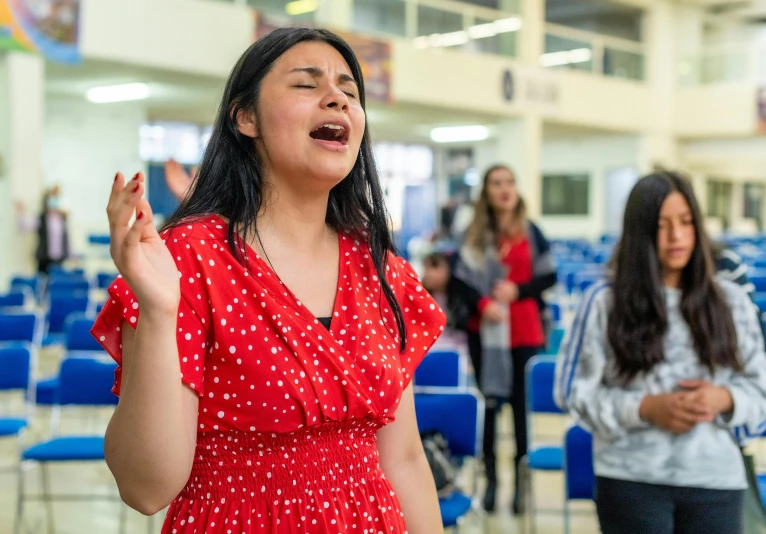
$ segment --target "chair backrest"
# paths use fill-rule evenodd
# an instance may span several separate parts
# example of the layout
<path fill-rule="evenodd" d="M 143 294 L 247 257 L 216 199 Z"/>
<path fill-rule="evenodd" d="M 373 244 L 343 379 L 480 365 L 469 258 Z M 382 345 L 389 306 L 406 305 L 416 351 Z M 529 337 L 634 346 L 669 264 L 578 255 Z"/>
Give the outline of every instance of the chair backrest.
<path fill-rule="evenodd" d="M 27 302 L 28 293 L 26 293 L 22 288 L 18 288 L 0 296 L 0 308 L 21 308 L 25 306 Z M 24 288 L 28 292 L 28 288 Z"/>
<path fill-rule="evenodd" d="M 27 288 L 31 290 L 35 298 L 39 300 L 41 296 L 43 287 L 43 282 L 40 276 L 27 277 L 18 276 L 11 278 L 11 290 L 23 288 Z"/>
<path fill-rule="evenodd" d="M 117 273 L 111 273 L 101 272 L 97 274 L 97 287 L 100 289 L 108 289 L 113 280 L 117 277 Z"/>
<path fill-rule="evenodd" d="M 114 373 L 117 366 L 115 362 L 94 358 L 65 358 L 61 363 L 59 379 L 59 396 L 58 400 L 60 405 L 101 406 L 117 405 L 118 397 L 111 392 L 114 379 Z"/>
<path fill-rule="evenodd" d="M 564 328 L 554 328 L 550 333 L 548 341 L 548 345 L 546 349 L 546 354 L 557 355 L 559 352 L 565 336 L 565 332 L 566 332 Z"/>
<path fill-rule="evenodd" d="M 58 294 L 82 292 L 88 292 L 91 288 L 90 282 L 88 280 L 81 278 L 75 278 L 71 279 L 53 279 L 49 282 L 48 291 L 50 295 Z"/>
<path fill-rule="evenodd" d="M 414 377 L 414 382 L 416 386 L 433 387 L 461 387 L 465 385 L 465 369 L 462 369 L 460 355 L 457 351 L 447 350 L 435 350 L 427 354 L 416 369 Z"/>
<path fill-rule="evenodd" d="M 67 317 L 74 313 L 87 313 L 90 302 L 87 293 L 62 294 L 52 293 L 50 296 L 50 306 L 48 314 L 49 333 L 59 333 L 63 332 Z"/>
<path fill-rule="evenodd" d="M 536 413 L 563 414 L 564 412 L 559 408 L 554 399 L 554 390 L 556 357 L 551 355 L 547 356 L 534 356 L 528 363 L 526 370 L 527 410 L 529 414 Z"/>
<path fill-rule="evenodd" d="M 477 457 L 482 449 L 481 442 L 483 436 L 484 416 L 484 403 L 479 392 L 472 389 L 459 390 L 451 388 L 421 388 L 415 394 L 415 408 L 418 425 L 420 432 L 438 431 L 442 433 L 448 441 L 452 455 L 458 457 Z"/>
<path fill-rule="evenodd" d="M 83 314 L 72 314 L 67 318 L 65 328 L 65 347 L 67 351 L 96 351 L 101 352 L 104 350 L 90 333 L 90 331 L 93 326 L 94 317 Z"/>
<path fill-rule="evenodd" d="M 52 265 L 49 270 L 49 276 L 53 277 L 58 276 L 65 276 L 78 277 L 83 278 L 85 275 L 85 271 L 83 268 L 67 269 L 59 265 Z"/>
<path fill-rule="evenodd" d="M 34 345 L 40 345 L 41 341 L 43 320 L 40 314 L 35 312 L 4 313 L 0 312 L 0 342 L 28 342 Z"/>
<path fill-rule="evenodd" d="M 30 344 L 19 343 L 6 346 L 0 347 L 0 391 L 21 390 L 28 390 L 31 373 L 32 353 Z"/>
<path fill-rule="evenodd" d="M 570 427 L 566 433 L 564 445 L 564 465 L 566 496 L 567 500 L 576 499 L 585 499 L 592 500 L 594 496 L 595 477 L 593 465 L 593 450 L 592 435 L 582 428 L 575 425 Z"/>

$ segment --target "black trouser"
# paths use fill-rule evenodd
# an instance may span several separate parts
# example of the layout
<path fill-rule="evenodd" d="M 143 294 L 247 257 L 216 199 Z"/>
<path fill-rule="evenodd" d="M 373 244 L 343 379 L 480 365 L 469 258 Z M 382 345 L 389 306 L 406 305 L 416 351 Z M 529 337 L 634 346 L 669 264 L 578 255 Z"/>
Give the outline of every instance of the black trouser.
<path fill-rule="evenodd" d="M 513 376 L 512 389 L 510 398 L 514 422 L 514 434 L 516 447 L 514 479 L 517 491 L 519 486 L 518 475 L 518 469 L 521 458 L 526 455 L 528 439 L 527 432 L 525 371 L 528 361 L 537 354 L 539 348 L 531 347 L 520 347 L 511 351 Z M 487 480 L 493 482 L 497 482 L 496 461 L 496 426 L 497 414 L 500 410 L 502 403 L 500 399 L 488 398 L 486 404 L 483 451 Z M 470 355 L 478 381 L 481 375 L 481 342 L 479 334 L 469 333 L 468 342 Z"/>
<path fill-rule="evenodd" d="M 704 534 L 742 534 L 744 490 L 719 490 L 656 485 L 598 477 L 596 483 L 596 506 L 602 534 Z"/>
<path fill-rule="evenodd" d="M 38 260 L 38 272 L 40 273 L 49 274 L 50 267 L 55 265 L 59 265 L 64 261 L 62 260 L 38 259 Z"/>

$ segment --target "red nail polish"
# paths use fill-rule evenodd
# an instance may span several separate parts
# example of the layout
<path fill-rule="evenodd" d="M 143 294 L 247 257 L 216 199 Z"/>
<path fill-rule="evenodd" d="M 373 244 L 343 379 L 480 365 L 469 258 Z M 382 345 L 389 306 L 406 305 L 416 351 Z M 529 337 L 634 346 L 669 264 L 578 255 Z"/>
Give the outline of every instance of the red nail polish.
<path fill-rule="evenodd" d="M 136 173 L 132 179 L 133 181 L 134 179 L 134 181 L 138 179 L 140 173 Z"/>
<path fill-rule="evenodd" d="M 115 183 L 117 181 L 119 177 L 119 173 L 117 173 L 114 178 Z"/>
<path fill-rule="evenodd" d="M 144 212 L 142 211 L 140 211 L 137 216 L 137 220 L 141 220 L 144 216 Z"/>
<path fill-rule="evenodd" d="M 140 184 L 136 184 L 133 189 L 132 192 L 134 193 L 138 191 L 140 187 Z"/>

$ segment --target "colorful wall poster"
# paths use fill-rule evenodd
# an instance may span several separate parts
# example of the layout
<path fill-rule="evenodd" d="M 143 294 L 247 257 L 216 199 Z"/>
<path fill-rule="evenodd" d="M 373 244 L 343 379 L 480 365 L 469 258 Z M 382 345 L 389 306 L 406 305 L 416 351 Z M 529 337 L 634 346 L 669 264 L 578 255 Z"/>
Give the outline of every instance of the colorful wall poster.
<path fill-rule="evenodd" d="M 0 49 L 25 51 L 37 53 L 52 61 L 63 63 L 78 63 L 82 60 L 79 49 L 79 26 L 80 0 L 0 0 Z"/>
<path fill-rule="evenodd" d="M 356 54 L 361 66 L 365 84 L 365 91 L 367 99 L 390 104 L 392 100 L 391 87 L 392 74 L 391 61 L 391 46 L 388 42 L 372 39 L 362 35 L 332 30 L 349 44 Z M 256 12 L 256 40 L 279 28 L 293 26 L 311 27 L 312 23 L 301 20 L 292 20 L 288 18 L 279 18 Z"/>

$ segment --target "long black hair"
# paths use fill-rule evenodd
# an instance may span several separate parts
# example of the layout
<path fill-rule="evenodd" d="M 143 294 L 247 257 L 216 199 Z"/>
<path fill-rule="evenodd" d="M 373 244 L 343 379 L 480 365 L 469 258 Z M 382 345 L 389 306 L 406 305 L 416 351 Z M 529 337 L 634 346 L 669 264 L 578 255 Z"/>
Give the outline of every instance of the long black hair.
<path fill-rule="evenodd" d="M 244 265 L 247 261 L 245 244 L 257 235 L 257 218 L 263 205 L 266 184 L 261 160 L 250 138 L 240 133 L 237 124 L 237 116 L 240 111 L 255 112 L 257 118 L 261 83 L 278 59 L 295 45 L 304 42 L 326 43 L 339 52 L 348 65 L 359 88 L 361 106 L 365 109 L 365 95 L 362 71 L 354 52 L 344 40 L 329 31 L 303 28 L 282 28 L 274 31 L 256 42 L 242 55 L 228 79 L 209 143 L 191 189 L 178 209 L 166 223 L 165 228 L 171 228 L 191 219 L 198 219 L 210 214 L 218 214 L 229 219 L 228 232 L 229 249 L 238 262 Z M 359 155 L 349 175 L 330 191 L 326 222 L 335 231 L 352 233 L 366 238 L 383 292 L 397 322 L 402 352 L 406 346 L 406 328 L 402 312 L 394 293 L 387 281 L 386 270 L 389 253 L 396 253 L 388 223 L 388 217 L 374 161 L 369 129 L 365 127 Z"/>
<path fill-rule="evenodd" d="M 701 362 L 713 373 L 716 367 L 729 367 L 740 371 L 742 366 L 738 357 L 737 340 L 731 312 L 716 281 L 709 240 L 705 230 L 700 208 L 689 181 L 679 174 L 671 172 L 655 172 L 638 181 L 628 199 L 624 216 L 623 235 L 615 253 L 613 290 L 614 302 L 608 321 L 608 338 L 616 358 L 618 376 L 626 382 L 650 370 L 664 359 L 663 340 L 668 328 L 668 321 L 662 272 L 657 250 L 660 213 L 664 201 L 674 192 L 682 194 L 690 208 L 696 235 L 696 243 L 689 262 L 682 272 L 680 289 L 682 293 L 681 312 L 691 331 L 696 351 Z"/>

